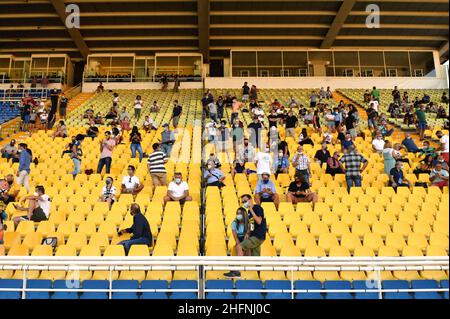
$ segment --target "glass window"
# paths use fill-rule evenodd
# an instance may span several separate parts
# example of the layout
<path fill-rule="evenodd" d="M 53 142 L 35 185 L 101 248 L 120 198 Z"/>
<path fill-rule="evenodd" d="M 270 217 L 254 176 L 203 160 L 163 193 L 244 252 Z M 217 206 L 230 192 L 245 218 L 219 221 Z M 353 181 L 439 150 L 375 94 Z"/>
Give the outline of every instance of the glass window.
<path fill-rule="evenodd" d="M 232 76 L 237 77 L 257 77 L 257 70 L 256 51 L 252 52 L 248 51 L 232 51 Z"/>
<path fill-rule="evenodd" d="M 345 77 L 354 76 L 360 76 L 358 52 L 354 51 L 334 51 L 334 65 L 335 63 L 336 76 L 347 76 Z"/>
<path fill-rule="evenodd" d="M 332 51 L 309 51 L 310 71 L 310 76 L 334 76 L 333 54 Z"/>
<path fill-rule="evenodd" d="M 427 77 L 436 77 L 436 72 L 435 68 L 433 52 L 409 52 L 410 56 L 412 73 L 412 76 L 418 77 L 422 76 Z"/>
<path fill-rule="evenodd" d="M 157 56 L 156 59 L 156 74 L 159 75 L 163 75 L 163 74 L 171 76 L 178 74 L 178 56 Z"/>
<path fill-rule="evenodd" d="M 284 75 L 294 77 L 303 76 L 307 76 L 308 72 L 308 55 L 306 51 L 284 51 L 283 53 Z"/>
<path fill-rule="evenodd" d="M 383 52 L 381 51 L 361 51 L 359 52 L 361 71 L 361 76 L 366 77 L 386 77 L 386 69 L 385 71 Z"/>
<path fill-rule="evenodd" d="M 387 73 L 388 77 L 407 77 L 411 76 L 408 52 L 385 51 L 385 57 Z"/>

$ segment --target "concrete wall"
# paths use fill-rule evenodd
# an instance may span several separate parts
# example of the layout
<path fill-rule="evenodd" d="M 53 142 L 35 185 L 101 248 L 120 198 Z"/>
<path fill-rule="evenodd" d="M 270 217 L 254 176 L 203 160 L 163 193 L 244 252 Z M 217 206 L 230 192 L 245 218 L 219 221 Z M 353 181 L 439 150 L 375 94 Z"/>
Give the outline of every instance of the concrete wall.
<path fill-rule="evenodd" d="M 112 83 L 103 83 L 105 90 L 135 89 L 140 90 L 161 89 L 161 83 L 147 82 L 137 82 L 129 83 L 117 82 Z M 181 82 L 180 89 L 198 89 L 203 87 L 203 84 L 200 82 Z M 98 82 L 93 83 L 84 83 L 82 87 L 82 93 L 91 93 L 95 91 L 98 86 Z M 169 89 L 173 88 L 173 83 L 169 83 Z"/>

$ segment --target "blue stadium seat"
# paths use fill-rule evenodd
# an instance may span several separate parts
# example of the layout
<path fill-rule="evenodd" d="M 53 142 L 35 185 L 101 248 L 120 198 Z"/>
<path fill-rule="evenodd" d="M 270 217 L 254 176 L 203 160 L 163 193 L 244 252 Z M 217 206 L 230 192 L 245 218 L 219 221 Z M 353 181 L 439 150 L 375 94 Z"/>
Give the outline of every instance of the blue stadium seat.
<path fill-rule="evenodd" d="M 109 281 L 107 280 L 87 280 L 83 281 L 83 289 L 109 289 Z M 80 297 L 80 299 L 109 299 L 109 293 L 107 292 L 83 292 Z"/>
<path fill-rule="evenodd" d="M 261 281 L 257 280 L 237 280 L 236 283 L 236 289 L 257 290 L 261 290 L 263 289 L 263 285 Z M 236 299 L 264 299 L 262 293 L 256 292 L 238 292 L 236 296 Z"/>
<path fill-rule="evenodd" d="M 382 288 L 385 289 L 409 289 L 409 285 L 408 281 L 404 280 L 384 280 L 386 281 L 382 281 Z M 412 297 L 410 293 L 406 292 L 387 292 L 385 293 L 384 294 L 384 299 L 412 299 Z"/>
<path fill-rule="evenodd" d="M 50 280 L 36 280 L 32 279 L 34 280 L 27 280 L 26 284 L 27 288 L 38 289 L 51 289 L 52 287 L 52 281 Z M 42 291 L 38 292 L 26 292 L 26 299 L 50 299 L 50 292 L 48 291 Z"/>
<path fill-rule="evenodd" d="M 364 290 L 362 289 L 369 290 L 374 290 L 374 292 L 359 292 L 355 293 L 355 299 L 379 299 L 379 296 L 377 291 L 377 287 L 367 287 L 367 282 L 364 280 L 357 280 L 352 282 L 353 284 L 353 289 L 358 290 Z"/>
<path fill-rule="evenodd" d="M 163 280 L 143 280 L 141 284 L 141 289 L 168 289 L 168 282 Z M 167 293 L 165 292 L 143 292 L 141 296 L 141 299 L 168 299 Z"/>
<path fill-rule="evenodd" d="M 327 290 L 350 290 L 351 288 L 351 283 L 348 281 L 340 280 L 337 280 L 333 281 L 325 281 L 324 284 L 324 289 Z M 347 292 L 327 292 L 325 298 L 328 299 L 353 299 L 351 293 Z"/>
<path fill-rule="evenodd" d="M 173 280 L 171 284 L 170 289 L 197 289 L 198 287 L 197 282 L 192 280 Z M 194 292 L 174 292 L 173 294 L 172 292 L 170 299 L 198 299 L 198 294 Z"/>
<path fill-rule="evenodd" d="M 233 289 L 233 281 L 229 280 L 208 280 L 206 283 L 206 289 Z M 234 299 L 234 295 L 232 293 L 226 292 L 210 292 L 206 294 L 206 298 L 209 299 Z"/>
<path fill-rule="evenodd" d="M 79 288 L 81 287 L 81 283 L 78 281 L 54 280 L 53 287 L 55 289 L 73 289 L 78 287 Z M 62 291 L 58 292 L 54 292 L 52 296 L 51 295 L 51 299 L 78 299 L 78 292 L 74 291 Z"/>
<path fill-rule="evenodd" d="M 441 280 L 440 283 L 440 287 L 443 288 L 447 289 L 447 290 L 443 295 L 445 299 L 449 299 L 449 281 L 448 279 L 446 280 Z"/>
<path fill-rule="evenodd" d="M 22 288 L 23 286 L 23 281 L 18 279 L 0 279 L 0 288 L 10 288 L 15 289 Z M 3 299 L 21 299 L 22 293 L 21 291 L 0 291 L 0 300 Z"/>
<path fill-rule="evenodd" d="M 307 280 L 303 280 L 305 281 L 295 281 L 294 286 L 295 290 L 321 290 L 322 288 L 322 283 L 319 281 Z M 302 292 L 296 294 L 296 299 L 324 299 L 323 295 L 321 293 L 315 292 Z"/>
<path fill-rule="evenodd" d="M 286 280 L 267 280 L 265 283 L 265 289 L 270 290 L 291 290 L 291 282 Z M 266 299 L 292 299 L 292 297 L 291 293 L 286 293 L 278 292 L 276 293 L 270 292 L 266 294 Z"/>
<path fill-rule="evenodd" d="M 139 284 L 137 280 L 115 280 L 117 281 L 113 281 L 112 286 L 113 289 L 131 289 L 135 290 L 139 289 Z M 112 297 L 112 299 L 138 299 L 138 293 L 135 291 L 131 292 L 113 292 Z"/>
<path fill-rule="evenodd" d="M 412 280 L 411 283 L 411 287 L 414 289 L 438 289 L 439 287 L 437 281 L 433 280 Z M 431 292 L 414 292 L 414 298 L 417 299 L 442 299 L 441 295 L 437 292 L 433 292 L 429 291 Z"/>

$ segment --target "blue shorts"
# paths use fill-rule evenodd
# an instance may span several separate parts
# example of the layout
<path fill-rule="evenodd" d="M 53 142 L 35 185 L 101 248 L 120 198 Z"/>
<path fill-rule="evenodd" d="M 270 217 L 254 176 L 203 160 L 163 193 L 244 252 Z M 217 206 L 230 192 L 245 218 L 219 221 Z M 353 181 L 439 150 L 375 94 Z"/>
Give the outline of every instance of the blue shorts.
<path fill-rule="evenodd" d="M 420 130 L 425 130 L 427 126 L 427 123 L 425 122 L 419 122 L 418 125 Z"/>
<path fill-rule="evenodd" d="M 30 121 L 30 115 L 24 115 L 24 120 L 23 118 L 24 123 L 27 123 L 27 125 Z"/>

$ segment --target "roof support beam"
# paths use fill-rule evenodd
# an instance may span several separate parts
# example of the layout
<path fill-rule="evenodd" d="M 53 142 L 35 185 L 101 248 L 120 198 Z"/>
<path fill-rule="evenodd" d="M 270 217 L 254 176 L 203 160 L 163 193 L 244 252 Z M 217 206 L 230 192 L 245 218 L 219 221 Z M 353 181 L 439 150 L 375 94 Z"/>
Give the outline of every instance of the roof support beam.
<path fill-rule="evenodd" d="M 78 49 L 83 58 L 87 59 L 87 57 L 90 53 L 89 49 L 84 40 L 79 30 L 75 28 L 67 28 L 67 30 Z M 62 21 L 63 24 L 66 25 L 66 19 L 68 15 L 66 12 L 66 8 L 65 5 L 64 0 L 50 0 L 56 12 Z"/>
<path fill-rule="evenodd" d="M 331 26 L 328 31 L 328 32 L 323 41 L 320 48 L 323 49 L 327 49 L 331 47 L 345 22 L 348 16 L 356 2 L 356 0 L 344 0 L 340 8 L 335 17 Z"/>
<path fill-rule="evenodd" d="M 203 59 L 205 62 L 209 61 L 209 47 L 210 25 L 210 0 L 197 0 L 198 25 L 198 29 L 199 49 L 203 55 Z"/>
<path fill-rule="evenodd" d="M 439 56 L 442 64 L 443 63 L 444 63 L 447 58 L 448 60 L 449 50 L 449 41 L 447 41 L 439 50 Z"/>

